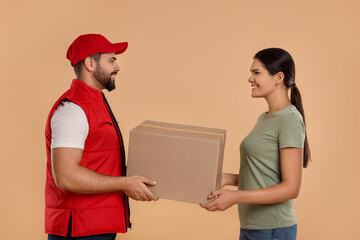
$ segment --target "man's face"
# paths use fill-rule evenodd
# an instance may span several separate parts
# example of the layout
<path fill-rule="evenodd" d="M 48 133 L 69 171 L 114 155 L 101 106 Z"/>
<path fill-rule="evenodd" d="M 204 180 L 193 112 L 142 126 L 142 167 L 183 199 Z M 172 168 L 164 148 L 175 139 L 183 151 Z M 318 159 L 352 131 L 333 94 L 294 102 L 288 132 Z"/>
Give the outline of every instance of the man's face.
<path fill-rule="evenodd" d="M 97 62 L 96 69 L 93 73 L 93 75 L 98 82 L 106 89 L 109 91 L 111 91 L 116 88 L 115 83 L 115 78 L 117 74 L 117 73 L 120 69 L 117 63 L 116 62 L 116 57 L 115 53 L 103 53 L 105 54 L 101 54 L 99 61 Z"/>

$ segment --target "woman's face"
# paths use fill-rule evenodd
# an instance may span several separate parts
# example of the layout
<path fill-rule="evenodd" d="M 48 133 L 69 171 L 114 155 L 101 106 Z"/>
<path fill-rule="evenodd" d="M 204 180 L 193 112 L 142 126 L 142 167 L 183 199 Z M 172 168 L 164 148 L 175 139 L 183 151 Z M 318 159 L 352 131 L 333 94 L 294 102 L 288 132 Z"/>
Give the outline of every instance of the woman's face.
<path fill-rule="evenodd" d="M 276 75 L 273 76 L 269 74 L 269 73 L 262 63 L 258 59 L 254 59 L 250 69 L 251 75 L 248 80 L 249 83 L 251 83 L 252 92 L 251 96 L 254 98 L 258 98 L 263 97 L 265 98 L 274 92 L 276 85 L 277 81 L 276 80 Z"/>

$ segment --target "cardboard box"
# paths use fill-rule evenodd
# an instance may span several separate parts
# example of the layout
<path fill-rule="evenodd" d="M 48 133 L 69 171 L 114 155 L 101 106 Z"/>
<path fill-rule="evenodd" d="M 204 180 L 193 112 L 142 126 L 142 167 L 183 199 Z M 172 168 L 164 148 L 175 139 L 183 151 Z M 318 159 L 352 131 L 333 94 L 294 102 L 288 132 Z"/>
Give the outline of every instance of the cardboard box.
<path fill-rule="evenodd" d="M 127 176 L 140 175 L 154 180 L 157 182 L 156 186 L 149 186 L 150 191 L 157 197 L 194 203 L 206 203 L 210 201 L 206 197 L 213 191 L 219 188 L 221 179 L 223 158 L 226 131 L 221 129 L 216 129 L 174 124 L 151 121 L 144 121 L 143 123 L 131 130 L 128 154 Z"/>

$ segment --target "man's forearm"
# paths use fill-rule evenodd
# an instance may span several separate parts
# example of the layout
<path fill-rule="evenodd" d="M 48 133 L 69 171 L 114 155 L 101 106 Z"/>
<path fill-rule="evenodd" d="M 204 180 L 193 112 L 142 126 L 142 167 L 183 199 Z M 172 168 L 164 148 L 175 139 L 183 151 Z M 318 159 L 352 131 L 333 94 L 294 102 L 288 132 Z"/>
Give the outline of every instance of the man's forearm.
<path fill-rule="evenodd" d="M 123 188 L 126 181 L 124 177 L 104 175 L 96 172 L 84 167 L 77 165 L 72 167 L 66 171 L 60 174 L 60 176 L 55 176 L 55 183 L 59 189 L 74 192 L 88 194 L 92 194 L 108 192 L 121 191 Z"/>
<path fill-rule="evenodd" d="M 82 157 L 83 150 L 75 148 L 56 148 L 52 150 L 52 170 L 54 179 L 57 186 L 60 189 L 78 193 L 89 194 L 103 193 L 108 192 L 123 191 L 128 196 L 136 200 L 149 201 L 158 199 L 149 190 L 146 185 L 153 185 L 157 184 L 153 180 L 140 176 L 133 176 L 129 177 L 119 176 L 111 176 L 98 173 L 90 169 L 81 166 L 80 164 Z"/>

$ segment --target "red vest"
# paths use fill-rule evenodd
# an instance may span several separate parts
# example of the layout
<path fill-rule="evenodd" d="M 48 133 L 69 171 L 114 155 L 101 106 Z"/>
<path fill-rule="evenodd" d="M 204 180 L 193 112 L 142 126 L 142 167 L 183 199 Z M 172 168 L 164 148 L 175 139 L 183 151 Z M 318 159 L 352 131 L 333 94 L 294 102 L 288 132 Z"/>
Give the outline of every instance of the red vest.
<path fill-rule="evenodd" d="M 58 189 L 54 181 L 51 164 L 51 141 L 52 135 L 50 122 L 54 112 L 61 101 L 68 100 L 77 104 L 84 110 L 89 124 L 89 131 L 85 144 L 82 159 L 80 165 L 102 174 L 114 176 L 125 176 L 125 153 L 121 134 L 118 125 L 102 92 L 95 89 L 80 81 L 75 79 L 72 83 L 71 88 L 61 96 L 52 108 L 47 119 L 45 135 L 46 136 L 47 166 L 45 193 L 45 201 L 46 205 L 45 214 L 45 232 L 49 234 L 64 236 L 67 234 L 70 217 L 72 217 L 72 237 L 84 236 L 107 233 L 125 232 L 130 225 L 129 216 L 128 197 L 121 192 L 98 194 L 81 194 Z"/>

